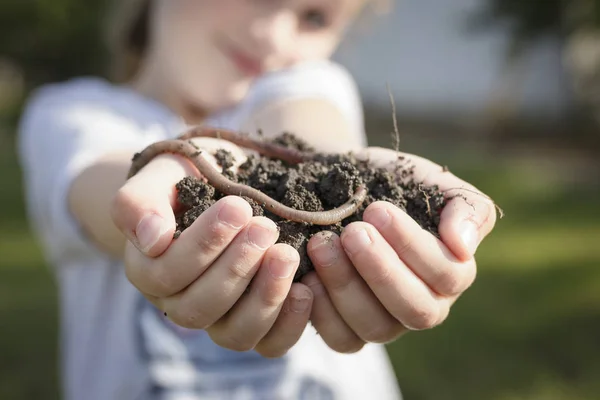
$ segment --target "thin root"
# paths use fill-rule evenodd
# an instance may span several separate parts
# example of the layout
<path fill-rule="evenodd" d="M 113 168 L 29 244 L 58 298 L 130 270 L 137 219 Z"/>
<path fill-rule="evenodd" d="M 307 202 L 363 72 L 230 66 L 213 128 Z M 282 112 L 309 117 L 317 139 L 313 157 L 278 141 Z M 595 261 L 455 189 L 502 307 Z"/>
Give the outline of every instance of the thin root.
<path fill-rule="evenodd" d="M 470 192 L 481 196 L 491 201 L 495 208 L 498 212 L 499 214 L 499 218 L 502 219 L 505 215 L 504 210 L 499 207 L 490 197 L 482 193 L 475 190 L 470 189 L 461 187 L 462 188 L 450 188 L 443 191 L 441 192 L 445 193 L 452 190 L 462 190 Z M 471 205 L 474 209 L 474 205 L 467 202 L 467 204 Z M 464 200 L 464 197 L 460 197 L 463 198 Z"/>
<path fill-rule="evenodd" d="M 430 202 L 431 197 L 423 190 L 422 185 L 419 185 L 419 190 L 424 196 L 426 200 L 427 210 L 428 216 L 431 217 L 432 217 L 432 212 Z"/>
<path fill-rule="evenodd" d="M 398 154 L 400 147 L 400 137 L 397 120 L 395 103 L 394 98 L 392 94 L 391 89 L 389 84 L 387 84 L 387 88 L 388 94 L 390 98 L 390 102 L 392 107 L 392 114 L 394 130 L 394 134 L 393 138 L 394 140 L 393 145 L 394 149 Z"/>

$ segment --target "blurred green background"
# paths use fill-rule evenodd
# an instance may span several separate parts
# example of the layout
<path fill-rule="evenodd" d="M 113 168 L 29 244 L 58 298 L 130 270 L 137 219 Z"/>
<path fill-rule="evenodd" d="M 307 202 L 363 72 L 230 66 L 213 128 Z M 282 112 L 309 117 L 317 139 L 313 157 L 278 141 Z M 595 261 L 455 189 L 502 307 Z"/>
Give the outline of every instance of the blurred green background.
<path fill-rule="evenodd" d="M 486 122 L 466 128 L 449 120 L 402 115 L 399 121 L 402 149 L 449 166 L 451 170 L 487 193 L 504 209 L 506 216 L 478 251 L 479 278 L 453 309 L 447 322 L 431 331 L 411 333 L 388 347 L 406 400 L 454 399 L 467 400 L 594 400 L 600 398 L 600 202 L 600 150 L 595 97 L 583 95 L 575 112 L 559 123 L 517 118 L 505 113 L 483 116 Z M 0 399 L 54 399 L 59 397 L 57 298 L 54 280 L 27 225 L 23 204 L 21 176 L 14 150 L 14 134 L 23 101 L 32 88 L 40 84 L 83 74 L 104 74 L 105 56 L 99 31 L 106 2 L 65 0 L 4 0 L 0 5 L 0 168 L 2 179 L 0 193 Z M 594 18 L 564 22 L 566 2 L 490 1 L 485 18 L 513 21 L 515 44 L 508 53 L 507 66 L 526 48 L 529 40 L 539 34 L 549 32 L 567 43 L 579 26 L 594 27 L 596 12 L 583 13 Z M 391 109 L 365 105 L 370 144 L 390 147 L 392 126 Z M 597 2 L 580 1 L 584 6 L 593 7 Z"/>

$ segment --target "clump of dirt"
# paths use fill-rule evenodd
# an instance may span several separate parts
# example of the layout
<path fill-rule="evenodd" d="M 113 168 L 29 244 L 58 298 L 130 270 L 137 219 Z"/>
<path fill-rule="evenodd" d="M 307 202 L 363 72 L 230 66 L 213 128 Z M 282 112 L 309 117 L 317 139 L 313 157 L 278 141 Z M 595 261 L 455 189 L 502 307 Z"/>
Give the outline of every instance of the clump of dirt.
<path fill-rule="evenodd" d="M 442 192 L 435 186 L 425 186 L 412 179 L 413 167 L 399 159 L 396 171 L 392 172 L 382 168 L 374 168 L 366 161 L 358 160 L 351 154 L 316 154 L 313 148 L 293 134 L 284 133 L 271 141 L 275 143 L 317 155 L 314 161 L 297 164 L 289 164 L 281 160 L 251 155 L 234 174 L 229 168 L 235 163 L 232 154 L 224 150 L 219 150 L 214 154 L 224 174 L 233 181 L 245 184 L 255 188 L 289 207 L 309 211 L 322 211 L 338 207 L 347 202 L 359 185 L 365 184 L 368 190 L 367 198 L 356 213 L 337 224 L 328 226 L 319 226 L 285 220 L 267 210 L 253 200 L 245 198 L 252 207 L 255 216 L 261 215 L 272 219 L 280 229 L 278 242 L 289 244 L 299 252 L 301 259 L 300 266 L 294 280 L 298 280 L 314 268 L 306 250 L 307 241 L 319 231 L 328 230 L 340 234 L 343 228 L 352 222 L 361 220 L 364 210 L 375 201 L 388 201 L 406 212 L 426 230 L 439 238 L 438 227 L 441 213 L 446 201 Z M 177 236 L 194 222 L 196 218 L 224 195 L 204 181 L 191 177 L 186 177 L 177 184 L 178 200 L 183 207 L 177 218 Z"/>

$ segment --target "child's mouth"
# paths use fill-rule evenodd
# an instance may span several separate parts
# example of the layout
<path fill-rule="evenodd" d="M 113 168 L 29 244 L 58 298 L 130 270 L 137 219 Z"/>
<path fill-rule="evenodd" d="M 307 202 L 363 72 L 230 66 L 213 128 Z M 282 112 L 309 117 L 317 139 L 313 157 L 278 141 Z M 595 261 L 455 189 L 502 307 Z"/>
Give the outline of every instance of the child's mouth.
<path fill-rule="evenodd" d="M 260 61 L 231 46 L 227 48 L 226 52 L 229 57 L 237 68 L 245 74 L 251 76 L 255 77 L 260 75 L 264 73 L 265 69 Z"/>

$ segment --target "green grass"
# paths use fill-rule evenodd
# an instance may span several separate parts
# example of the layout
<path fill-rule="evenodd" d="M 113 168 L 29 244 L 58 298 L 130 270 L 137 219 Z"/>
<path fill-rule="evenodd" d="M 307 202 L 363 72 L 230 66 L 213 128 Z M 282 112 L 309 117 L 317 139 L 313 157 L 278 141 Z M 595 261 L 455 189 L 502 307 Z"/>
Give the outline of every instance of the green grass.
<path fill-rule="evenodd" d="M 447 159 L 431 158 L 448 163 L 454 172 L 477 185 L 496 200 L 506 212 L 506 218 L 498 222 L 497 229 L 482 245 L 478 253 L 479 274 L 475 284 L 456 304 L 446 322 L 434 330 L 410 333 L 389 347 L 397 375 L 407 400 L 596 400 L 600 391 L 600 225 L 599 217 L 600 188 L 563 184 L 552 174 L 524 161 L 517 164 L 494 160 L 461 162 L 458 153 L 447 153 Z M 24 222 L 20 180 L 13 156 L 9 154 L 0 161 L 4 184 L 0 204 L 0 385 L 0 399 L 57 399 L 58 388 L 57 349 L 57 300 L 53 278 Z"/>
<path fill-rule="evenodd" d="M 5 150 L 11 147 L 7 146 L 0 151 L 0 170 L 2 174 L 3 186 L 0 201 L 0 399 L 14 400 L 37 399 L 58 399 L 59 375 L 58 367 L 57 298 L 53 276 L 45 264 L 40 250 L 30 233 L 25 218 L 20 174 L 15 161 L 14 154 Z"/>

